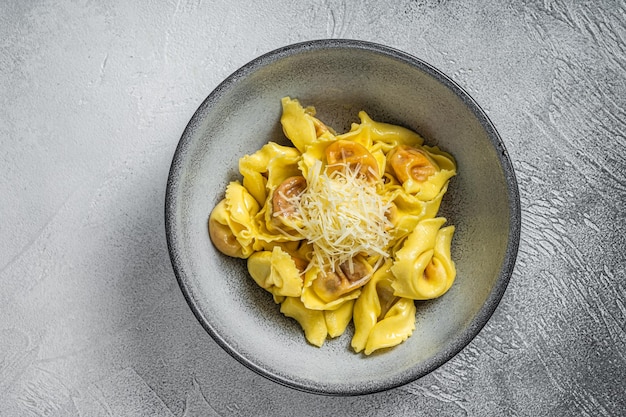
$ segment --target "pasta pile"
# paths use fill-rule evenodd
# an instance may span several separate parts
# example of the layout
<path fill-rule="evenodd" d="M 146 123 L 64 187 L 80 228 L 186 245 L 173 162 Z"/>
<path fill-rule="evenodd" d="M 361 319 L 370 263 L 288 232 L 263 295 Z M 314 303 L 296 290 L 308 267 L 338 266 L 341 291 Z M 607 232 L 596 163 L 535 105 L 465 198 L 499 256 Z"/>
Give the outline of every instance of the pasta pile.
<path fill-rule="evenodd" d="M 338 134 L 315 117 L 315 108 L 302 106 L 297 100 L 286 97 L 282 99 L 281 124 L 285 135 L 294 146 L 283 146 L 270 141 L 255 153 L 240 158 L 239 165 L 242 181 L 231 182 L 226 189 L 225 196 L 212 211 L 209 218 L 209 233 L 214 246 L 225 255 L 246 259 L 249 274 L 259 286 L 270 292 L 284 315 L 298 321 L 311 345 L 322 346 L 326 340 L 343 334 L 350 322 L 355 324 L 351 344 L 354 351 L 368 355 L 379 349 L 393 347 L 405 341 L 415 329 L 416 310 L 415 301 L 436 298 L 448 291 L 457 275 L 449 252 L 455 226 L 443 226 L 447 219 L 436 216 L 451 177 L 457 173 L 453 157 L 436 147 L 424 146 L 421 136 L 403 127 L 374 121 L 363 111 L 359 112 L 360 123 L 354 123 L 348 133 Z"/>

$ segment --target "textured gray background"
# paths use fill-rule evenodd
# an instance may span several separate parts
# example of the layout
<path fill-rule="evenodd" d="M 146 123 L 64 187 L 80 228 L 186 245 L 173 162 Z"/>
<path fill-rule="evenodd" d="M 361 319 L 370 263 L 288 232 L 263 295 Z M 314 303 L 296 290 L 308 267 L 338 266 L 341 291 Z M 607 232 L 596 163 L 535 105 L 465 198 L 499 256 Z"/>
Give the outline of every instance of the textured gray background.
<path fill-rule="evenodd" d="M 532 1 L 351 1 L 109 1 L 1 1 L 0 11 L 0 416 L 274 416 L 394 416 L 398 415 L 473 416 L 621 415 L 625 410 L 626 362 L 626 11 L 624 2 Z M 517 173 L 523 205 L 521 249 L 511 283 L 494 316 L 476 339 L 451 361 L 423 379 L 392 391 L 362 397 L 328 398 L 293 391 L 265 380 L 231 358 L 203 331 L 183 299 L 172 272 L 164 237 L 163 204 L 168 168 L 180 135 L 198 105 L 223 78 L 256 56 L 289 43 L 327 37 L 355 38 L 386 44 L 424 59 L 452 77 L 482 105 L 503 137 Z"/>

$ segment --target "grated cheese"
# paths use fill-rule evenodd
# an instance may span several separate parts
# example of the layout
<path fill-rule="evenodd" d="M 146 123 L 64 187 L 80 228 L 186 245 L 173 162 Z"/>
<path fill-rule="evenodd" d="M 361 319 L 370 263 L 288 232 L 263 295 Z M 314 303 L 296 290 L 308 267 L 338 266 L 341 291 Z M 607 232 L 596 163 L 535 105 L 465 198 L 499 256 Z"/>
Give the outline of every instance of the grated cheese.
<path fill-rule="evenodd" d="M 376 185 L 369 182 L 359 173 L 359 167 L 351 167 L 346 163 L 344 169 L 333 171 L 330 176 L 322 169 L 322 163 L 318 160 L 307 174 L 307 188 L 300 194 L 289 198 L 291 204 L 297 207 L 295 211 L 302 222 L 298 230 L 313 246 L 313 258 L 308 267 L 316 265 L 322 269 L 334 271 L 337 266 L 347 261 L 352 265 L 352 260 L 356 255 L 380 256 L 379 262 L 389 256 L 386 250 L 391 238 L 388 231 L 393 226 L 386 216 L 391 204 L 384 201 L 377 192 Z"/>

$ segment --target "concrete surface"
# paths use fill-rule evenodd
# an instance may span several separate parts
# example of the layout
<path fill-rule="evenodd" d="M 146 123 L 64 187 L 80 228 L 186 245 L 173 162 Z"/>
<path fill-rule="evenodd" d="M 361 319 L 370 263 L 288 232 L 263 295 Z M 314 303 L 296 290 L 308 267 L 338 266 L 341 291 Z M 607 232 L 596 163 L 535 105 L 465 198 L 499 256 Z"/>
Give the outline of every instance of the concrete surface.
<path fill-rule="evenodd" d="M 626 10 L 624 2 L 532 1 L 300 1 L 114 1 L 0 1 L 0 414 L 4 416 L 452 416 L 618 416 L 625 412 L 626 358 Z M 223 78 L 258 55 L 293 42 L 328 37 L 361 39 L 396 47 L 429 62 L 453 78 L 483 106 L 503 137 L 518 175 L 523 208 L 522 243 L 513 279 L 492 320 L 466 349 L 432 374 L 399 389 L 363 397 L 329 398 L 294 391 L 268 381 L 243 367 L 218 347 L 196 321 L 175 282 L 166 247 L 163 220 L 164 194 L 169 165 L 179 137 L 198 105 Z"/>

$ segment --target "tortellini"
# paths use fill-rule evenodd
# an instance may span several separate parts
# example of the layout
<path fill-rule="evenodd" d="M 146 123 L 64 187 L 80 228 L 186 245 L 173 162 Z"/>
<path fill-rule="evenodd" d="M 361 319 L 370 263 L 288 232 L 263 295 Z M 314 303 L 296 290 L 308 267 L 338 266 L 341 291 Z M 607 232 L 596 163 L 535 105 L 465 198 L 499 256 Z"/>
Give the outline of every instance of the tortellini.
<path fill-rule="evenodd" d="M 437 148 L 431 148 L 425 147 L 419 148 L 407 145 L 398 145 L 387 154 L 388 166 L 397 179 L 401 182 L 403 187 L 408 193 L 413 194 L 419 199 L 423 201 L 428 201 L 433 199 L 447 183 L 450 177 L 455 176 L 455 166 L 450 156 L 442 152 Z"/>
<path fill-rule="evenodd" d="M 300 325 L 305 333 L 306 339 L 312 344 L 316 346 L 321 347 L 325 341 L 328 335 L 328 330 L 325 319 L 323 310 L 312 310 L 307 308 L 298 297 L 287 297 L 281 304 L 280 312 L 288 317 L 295 319 Z"/>
<path fill-rule="evenodd" d="M 282 250 L 279 246 L 275 246 L 272 251 L 261 251 L 253 253 L 248 259 L 247 264 L 250 275 L 255 281 L 260 286 L 276 296 L 284 296 L 297 297 L 301 296 L 303 283 L 299 271 L 293 258 L 286 252 Z"/>
<path fill-rule="evenodd" d="M 365 285 L 361 296 L 357 299 L 354 309 L 354 319 L 355 333 L 351 343 L 353 348 L 357 352 L 363 351 L 367 355 L 378 349 L 395 346 L 408 338 L 412 333 L 415 327 L 415 320 L 416 308 L 413 299 L 400 297 L 394 294 L 392 284 L 395 278 L 389 269 L 392 261 L 387 261 L 373 276 L 371 280 Z"/>
<path fill-rule="evenodd" d="M 358 298 L 360 294 L 360 286 L 366 284 L 364 280 L 353 286 L 339 282 L 334 288 L 328 288 L 328 282 L 335 279 L 336 273 L 329 271 L 323 272 L 317 267 L 312 267 L 305 273 L 303 289 L 301 299 L 306 307 L 313 310 L 333 310 L 341 306 L 344 302 Z M 364 278 L 369 279 L 369 277 Z"/>
<path fill-rule="evenodd" d="M 213 210 L 209 219 L 209 228 L 210 236 L 213 242 L 218 249 L 227 255 L 235 257 L 246 258 L 253 253 L 252 245 L 256 234 L 253 220 L 259 209 L 259 205 L 246 188 L 235 182 L 231 182 L 226 189 L 226 196 Z"/>
<path fill-rule="evenodd" d="M 267 201 L 268 193 L 272 191 L 287 178 L 292 176 L 301 175 L 297 165 L 300 158 L 300 153 L 294 148 L 283 146 L 270 142 L 262 147 L 260 150 L 251 155 L 247 155 L 241 158 L 239 164 L 239 169 L 243 177 L 243 186 L 248 189 L 261 206 Z"/>
<path fill-rule="evenodd" d="M 391 270 L 395 278 L 392 286 L 396 295 L 419 300 L 426 300 L 436 298 L 447 292 L 454 280 L 456 273 L 455 267 L 450 257 L 450 248 L 454 227 L 450 226 L 441 228 L 446 219 L 440 218 L 422 220 L 407 238 L 403 246 L 394 255 L 395 260 Z"/>
<path fill-rule="evenodd" d="M 284 315 L 297 321 L 310 344 L 321 347 L 327 339 L 342 336 L 353 322 L 352 349 L 365 355 L 398 345 L 410 337 L 415 328 L 418 301 L 439 297 L 449 290 L 456 277 L 455 265 L 450 255 L 454 226 L 444 226 L 446 219 L 437 216 L 442 199 L 448 188 L 450 178 L 457 174 L 453 157 L 436 147 L 425 146 L 417 133 L 403 127 L 372 120 L 365 111 L 358 112 L 360 123 L 353 123 L 349 132 L 339 134 L 315 117 L 315 108 L 302 106 L 297 100 L 286 97 L 282 99 L 281 125 L 284 134 L 293 147 L 270 142 L 257 151 L 240 159 L 238 167 L 243 179 L 227 185 L 224 199 L 218 203 L 209 216 L 209 235 L 215 247 L 225 255 L 247 259 L 248 273 L 258 285 L 270 293 Z"/>

